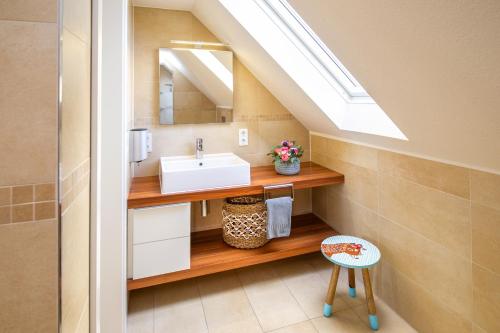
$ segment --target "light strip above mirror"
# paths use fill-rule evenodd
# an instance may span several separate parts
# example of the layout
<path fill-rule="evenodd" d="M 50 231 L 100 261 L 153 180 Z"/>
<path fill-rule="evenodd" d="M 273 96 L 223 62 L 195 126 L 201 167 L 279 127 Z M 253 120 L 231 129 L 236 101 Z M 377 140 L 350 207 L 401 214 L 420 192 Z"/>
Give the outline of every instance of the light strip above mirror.
<path fill-rule="evenodd" d="M 175 44 L 194 45 L 195 47 L 210 46 L 227 47 L 228 45 L 223 43 L 217 42 L 210 42 L 198 41 L 178 40 L 170 40 L 170 43 Z"/>

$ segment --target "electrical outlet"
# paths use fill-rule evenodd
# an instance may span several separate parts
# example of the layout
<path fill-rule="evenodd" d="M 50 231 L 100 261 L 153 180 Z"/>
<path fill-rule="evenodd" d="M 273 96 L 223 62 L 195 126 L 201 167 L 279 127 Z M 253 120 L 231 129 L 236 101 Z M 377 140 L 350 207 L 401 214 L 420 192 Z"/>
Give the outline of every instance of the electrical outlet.
<path fill-rule="evenodd" d="M 245 129 L 239 129 L 239 146 L 244 146 L 248 145 L 249 140 L 248 135 L 248 129 L 244 128 Z"/>

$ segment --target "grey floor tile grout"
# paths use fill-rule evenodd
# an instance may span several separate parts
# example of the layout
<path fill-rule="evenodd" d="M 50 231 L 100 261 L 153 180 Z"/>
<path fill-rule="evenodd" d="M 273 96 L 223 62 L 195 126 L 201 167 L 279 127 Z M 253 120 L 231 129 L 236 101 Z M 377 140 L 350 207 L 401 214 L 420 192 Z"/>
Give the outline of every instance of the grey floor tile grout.
<path fill-rule="evenodd" d="M 307 322 L 310 322 L 312 326 L 316 332 L 319 332 L 312 322 L 312 319 L 310 319 L 296 323 L 288 325 L 275 329 L 268 331 L 263 332 L 266 333 L 271 333 L 276 332 L 282 329 L 289 327 Z"/>
<path fill-rule="evenodd" d="M 153 291 L 153 333 L 156 333 L 156 303 L 158 288 L 156 287 L 152 287 L 154 288 Z"/>
<path fill-rule="evenodd" d="M 200 288 L 198 281 L 198 279 L 197 279 L 193 282 L 195 282 L 198 295 L 198 296 L 200 300 L 201 305 L 203 313 L 205 325 L 206 327 L 206 332 L 209 332 L 209 328 L 207 319 L 205 311 L 205 306 L 203 303 L 203 301 Z"/>
<path fill-rule="evenodd" d="M 310 319 L 305 310 L 297 299 L 292 291 L 277 269 L 276 270 L 275 266 L 271 266 L 273 271 L 281 282 L 285 285 L 286 289 L 288 290 L 290 294 L 306 317 L 310 320 Z"/>
<path fill-rule="evenodd" d="M 247 292 L 244 287 L 243 283 L 238 273 L 239 272 L 238 268 L 236 271 L 235 269 L 235 274 L 240 285 L 246 297 L 251 309 L 252 309 L 252 312 L 257 320 L 257 321 L 262 332 L 265 332 L 263 328 L 263 326 L 260 319 L 259 318 L 249 297 L 248 296 Z"/>

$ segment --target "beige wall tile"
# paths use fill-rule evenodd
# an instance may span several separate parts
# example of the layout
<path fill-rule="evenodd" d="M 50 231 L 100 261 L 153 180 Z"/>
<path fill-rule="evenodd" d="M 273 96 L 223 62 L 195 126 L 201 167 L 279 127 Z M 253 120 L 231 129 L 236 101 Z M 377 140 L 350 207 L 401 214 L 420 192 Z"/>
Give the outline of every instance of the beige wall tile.
<path fill-rule="evenodd" d="M 330 159 L 326 167 L 337 171 L 345 175 L 344 183 L 337 186 L 331 186 L 330 189 L 334 192 L 339 193 L 365 206 L 370 209 L 374 210 L 378 210 L 378 173 L 373 170 L 361 167 L 334 159 Z"/>
<path fill-rule="evenodd" d="M 32 221 L 33 219 L 33 204 L 29 203 L 31 204 L 27 204 L 17 205 L 12 206 L 12 222 L 21 222 Z"/>
<path fill-rule="evenodd" d="M 500 275 L 492 272 L 479 266 L 474 264 L 473 269 L 474 295 L 474 314 L 473 318 L 475 323 L 488 332 L 500 332 L 500 321 L 497 319 L 500 318 Z"/>
<path fill-rule="evenodd" d="M 329 154 L 332 154 L 335 159 L 355 165 L 374 170 L 378 170 L 378 150 L 376 149 L 360 145 L 353 144 L 337 140 L 329 139 L 328 140 L 327 150 Z"/>
<path fill-rule="evenodd" d="M 34 201 L 34 190 L 33 185 L 28 185 L 24 186 L 16 186 L 12 188 L 12 202 L 13 204 L 17 204 L 30 203 Z"/>
<path fill-rule="evenodd" d="M 383 280 L 381 296 L 388 305 L 395 310 L 412 326 L 419 332 L 471 332 L 471 322 L 459 314 L 453 311 L 447 306 L 447 302 L 442 302 L 434 296 L 437 287 L 430 290 L 422 287 L 397 270 L 396 270 L 385 262 L 381 262 Z"/>
<path fill-rule="evenodd" d="M 455 196 L 410 182 L 400 178 L 382 174 L 380 178 L 380 215 L 390 220 L 407 227 L 440 244 L 459 255 L 470 258 L 471 231 L 470 218 L 470 202 Z"/>
<path fill-rule="evenodd" d="M 209 200 L 209 214 L 205 217 L 201 217 L 201 207 L 200 202 L 192 202 L 192 232 L 213 229 L 222 228 L 222 210 L 223 200 Z"/>
<path fill-rule="evenodd" d="M 0 21 L 0 71 L 2 75 L 0 82 L 0 108 L 2 112 L 2 122 L 0 122 L 0 131 L 2 135 L 2 144 L 0 150 L 0 154 L 9 158 L 0 159 L 0 185 L 11 185 L 55 182 L 57 166 L 57 35 L 57 26 L 53 23 L 33 23 L 9 21 Z M 41 8 L 47 5 L 43 0 L 41 7 L 34 11 L 43 12 Z M 24 0 L 19 8 L 23 8 L 26 4 Z M 9 1 L 16 8 L 15 2 Z"/>
<path fill-rule="evenodd" d="M 500 210 L 500 175 L 496 175 L 494 174 L 471 170 L 471 199 L 472 201 L 495 209 Z"/>
<path fill-rule="evenodd" d="M 312 193 L 311 189 L 304 189 L 302 190 L 296 190 L 295 193 L 295 199 L 293 203 L 292 215 L 298 215 L 310 213 L 312 212 Z"/>
<path fill-rule="evenodd" d="M 312 189 L 312 210 L 314 214 L 321 218 L 325 221 L 327 221 L 327 214 L 328 192 L 328 187 L 324 186 L 320 187 L 317 187 Z"/>
<path fill-rule="evenodd" d="M 379 170 L 390 175 L 402 177 L 425 186 L 431 187 L 452 194 L 465 198 L 469 198 L 469 173 L 467 169 L 451 165 L 391 152 L 381 150 L 379 153 Z"/>
<path fill-rule="evenodd" d="M 25 21 L 50 22 L 57 22 L 57 14 L 58 2 L 54 0 L 16 0 L 14 1 L 4 0 L 0 2 L 0 20 Z"/>
<path fill-rule="evenodd" d="M 472 261 L 489 269 L 498 274 L 500 274 L 500 248 L 500 211 L 486 207 L 473 203 L 472 206 Z"/>
<path fill-rule="evenodd" d="M 266 166 L 270 165 L 269 158 L 270 157 L 265 154 L 267 153 L 258 153 L 254 154 L 241 154 L 237 155 L 239 156 L 251 164 L 251 166 Z"/>
<path fill-rule="evenodd" d="M 474 323 L 473 322 L 472 328 L 472 332 L 475 333 L 487 333 L 487 331 L 486 331 L 480 327 L 478 326 Z"/>
<path fill-rule="evenodd" d="M 2 267 L 0 274 L 0 309 L 0 332 L 57 332 L 58 266 L 57 221 L 52 221 L 43 222 L 0 225 L 0 260 Z"/>
<path fill-rule="evenodd" d="M 39 184 L 35 185 L 34 190 L 35 191 L 34 196 L 34 201 L 38 202 L 39 201 L 47 201 L 54 200 L 56 195 L 55 185 L 54 183 L 51 183 L 47 184 Z"/>
<path fill-rule="evenodd" d="M 0 206 L 0 224 L 6 224 L 11 222 L 11 206 Z"/>
<path fill-rule="evenodd" d="M 309 136 L 306 128 L 296 120 L 287 120 L 285 121 L 260 121 L 259 128 L 261 144 L 260 151 L 267 153 L 271 151 L 272 147 L 281 143 L 285 139 L 290 139 L 295 141 L 295 143 L 301 145 L 305 151 L 301 161 L 310 161 L 309 150 Z"/>
<path fill-rule="evenodd" d="M 379 241 L 379 226 L 377 213 L 353 201 L 334 192 L 333 192 L 328 196 L 327 211 L 327 222 L 335 229 L 343 234 L 351 235 L 363 238 L 377 245 Z"/>
<path fill-rule="evenodd" d="M 311 161 L 322 166 L 327 167 L 328 167 L 329 163 L 329 159 L 328 156 L 324 155 L 313 149 L 311 153 Z"/>
<path fill-rule="evenodd" d="M 256 80 L 246 67 L 236 57 L 233 64 L 234 86 L 233 98 L 234 108 L 234 116 L 236 121 L 239 121 L 240 117 L 256 114 L 258 112 L 256 104 L 257 92 Z"/>
<path fill-rule="evenodd" d="M 12 190 L 11 187 L 0 187 L 0 206 L 6 205 L 10 205 L 11 203 L 11 194 Z"/>
<path fill-rule="evenodd" d="M 329 139 L 326 138 L 321 136 L 311 135 L 310 139 L 311 141 L 311 150 L 320 154 L 329 154 Z"/>
<path fill-rule="evenodd" d="M 329 139 L 320 136 L 314 135 L 310 135 L 311 145 L 311 161 L 320 165 L 327 167 L 331 158 L 329 148 Z"/>
<path fill-rule="evenodd" d="M 39 220 L 52 219 L 56 217 L 56 204 L 53 200 L 49 202 L 35 203 L 35 215 L 34 220 Z"/>
<path fill-rule="evenodd" d="M 435 297 L 454 311 L 460 314 L 466 319 L 472 319 L 472 280 L 471 263 L 451 251 L 447 250 L 441 245 L 429 240 L 410 230 L 379 217 L 380 229 L 384 231 L 380 235 L 379 248 L 385 261 L 426 289 Z"/>

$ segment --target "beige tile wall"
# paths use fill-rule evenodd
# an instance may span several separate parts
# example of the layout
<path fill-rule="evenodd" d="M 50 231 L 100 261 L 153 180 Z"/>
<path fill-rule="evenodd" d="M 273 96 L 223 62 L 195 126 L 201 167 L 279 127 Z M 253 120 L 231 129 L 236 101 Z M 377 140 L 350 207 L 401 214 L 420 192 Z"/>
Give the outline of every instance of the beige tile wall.
<path fill-rule="evenodd" d="M 0 246 L 0 332 L 57 332 L 58 314 L 58 228 L 56 216 L 57 129 L 57 79 L 58 53 L 57 0 L 28 1 L 0 1 L 0 113 L 2 120 L 0 124 L 1 141 L 0 150 Z"/>
<path fill-rule="evenodd" d="M 90 34 L 91 14 L 91 0 L 64 0 L 62 20 L 63 25 L 62 34 L 61 66 L 62 88 L 61 119 L 61 137 L 60 154 L 61 172 L 60 177 L 61 189 L 61 332 L 82 332 L 89 329 L 89 284 L 90 220 L 89 186 L 90 178 L 90 89 L 91 85 L 90 76 L 91 38 Z"/>
<path fill-rule="evenodd" d="M 313 190 L 313 211 L 340 232 L 366 238 L 379 246 L 383 259 L 374 272 L 376 292 L 381 297 L 420 332 L 466 332 L 477 331 L 500 332 L 500 262 L 498 254 L 500 250 L 500 175 L 492 174 L 326 138 L 319 136 L 311 136 L 312 160 L 345 174 L 345 184 Z"/>
<path fill-rule="evenodd" d="M 204 138 L 204 148 L 206 153 L 234 152 L 254 165 L 270 164 L 270 159 L 266 155 L 272 146 L 286 138 L 293 139 L 305 147 L 304 161 L 309 160 L 309 139 L 308 132 L 248 70 L 238 59 L 237 54 L 233 61 L 234 83 L 234 122 L 227 124 L 208 124 L 163 126 L 159 126 L 158 67 L 158 48 L 171 47 L 170 40 L 190 40 L 217 41 L 216 37 L 201 24 L 190 12 L 134 7 L 134 107 L 135 127 L 148 127 L 153 132 L 153 150 L 148 159 L 134 168 L 134 176 L 148 176 L 158 174 L 158 160 L 162 156 L 194 154 L 194 142 L 197 137 Z M 205 219 L 195 219 L 195 229 L 204 229 L 220 225 L 220 202 L 213 201 L 212 217 Z M 295 210 L 301 212 L 310 211 L 310 191 L 306 191 L 297 202 Z M 249 132 L 249 146 L 238 147 L 238 128 L 247 128 Z"/>

